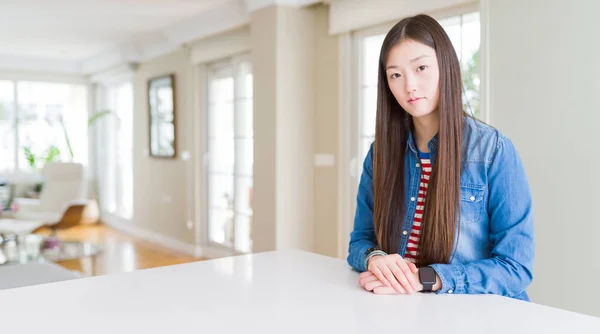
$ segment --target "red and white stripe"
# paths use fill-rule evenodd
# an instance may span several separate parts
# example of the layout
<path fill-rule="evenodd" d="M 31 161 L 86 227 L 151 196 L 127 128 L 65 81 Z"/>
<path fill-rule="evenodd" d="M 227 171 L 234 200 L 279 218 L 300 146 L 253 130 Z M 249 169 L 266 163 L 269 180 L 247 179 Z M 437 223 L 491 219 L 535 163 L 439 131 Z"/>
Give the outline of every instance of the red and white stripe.
<path fill-rule="evenodd" d="M 418 255 L 418 249 L 420 234 L 421 224 L 423 216 L 425 203 L 425 199 L 432 170 L 430 159 L 420 159 L 422 168 L 419 193 L 417 203 L 412 229 L 409 238 L 406 251 L 404 257 L 405 260 L 410 262 L 415 263 Z"/>

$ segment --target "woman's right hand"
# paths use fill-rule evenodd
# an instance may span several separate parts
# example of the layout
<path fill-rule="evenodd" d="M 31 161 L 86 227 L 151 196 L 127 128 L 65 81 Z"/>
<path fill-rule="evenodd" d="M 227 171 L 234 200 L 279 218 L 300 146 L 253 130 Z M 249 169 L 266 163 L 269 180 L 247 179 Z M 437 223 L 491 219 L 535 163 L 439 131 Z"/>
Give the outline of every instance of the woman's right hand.
<path fill-rule="evenodd" d="M 412 293 L 416 291 L 416 282 L 414 282 L 414 275 L 418 270 L 414 264 L 405 260 L 398 254 L 391 254 L 384 256 L 374 256 L 369 259 L 367 266 L 367 270 L 373 273 L 385 286 L 392 287 L 399 293 Z"/>

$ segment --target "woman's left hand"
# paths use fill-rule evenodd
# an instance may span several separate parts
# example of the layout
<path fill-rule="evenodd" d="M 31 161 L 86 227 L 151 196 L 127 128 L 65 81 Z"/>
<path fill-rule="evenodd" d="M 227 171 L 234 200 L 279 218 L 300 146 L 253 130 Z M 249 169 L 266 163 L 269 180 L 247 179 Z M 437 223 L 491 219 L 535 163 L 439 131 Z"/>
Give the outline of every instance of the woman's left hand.
<path fill-rule="evenodd" d="M 373 273 L 369 271 L 365 271 L 359 275 L 359 279 L 358 282 L 361 287 L 368 291 L 372 291 L 376 288 L 382 287 L 386 287 Z M 392 287 L 390 287 L 388 288 L 394 291 L 396 290 Z"/>
<path fill-rule="evenodd" d="M 376 294 L 399 294 L 393 287 L 388 287 L 383 284 L 373 273 L 369 271 L 365 271 L 359 275 L 359 279 L 358 282 L 365 290 L 374 292 Z M 422 290 L 422 286 L 418 275 L 418 268 L 413 264 L 409 262 L 409 266 L 414 276 L 416 284 L 418 289 L 416 291 Z"/>

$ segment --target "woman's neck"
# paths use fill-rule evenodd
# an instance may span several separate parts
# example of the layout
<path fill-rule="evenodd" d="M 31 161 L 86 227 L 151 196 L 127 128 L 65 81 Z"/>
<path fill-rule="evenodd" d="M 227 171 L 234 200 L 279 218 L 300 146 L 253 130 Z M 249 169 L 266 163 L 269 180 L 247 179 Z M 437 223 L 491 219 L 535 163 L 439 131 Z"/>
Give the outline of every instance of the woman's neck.
<path fill-rule="evenodd" d="M 413 116 L 414 132 L 414 136 L 416 144 L 419 150 L 420 151 L 425 153 L 429 152 L 428 142 L 436 135 L 439 130 L 439 115 L 436 110 L 428 115 L 422 117 L 414 118 Z"/>

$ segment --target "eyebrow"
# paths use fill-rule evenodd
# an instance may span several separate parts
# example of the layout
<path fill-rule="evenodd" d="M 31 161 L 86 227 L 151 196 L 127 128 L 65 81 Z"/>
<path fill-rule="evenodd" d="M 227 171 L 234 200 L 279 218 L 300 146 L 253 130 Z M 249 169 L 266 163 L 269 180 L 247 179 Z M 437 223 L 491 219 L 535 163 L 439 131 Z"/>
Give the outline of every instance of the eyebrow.
<path fill-rule="evenodd" d="M 409 61 L 412 63 L 413 63 L 423 58 L 428 57 L 430 57 L 427 55 L 421 55 Z M 386 70 L 391 69 L 398 68 L 398 66 L 394 65 L 390 65 L 386 67 Z"/>

